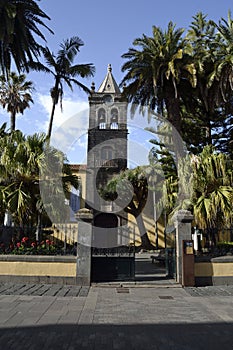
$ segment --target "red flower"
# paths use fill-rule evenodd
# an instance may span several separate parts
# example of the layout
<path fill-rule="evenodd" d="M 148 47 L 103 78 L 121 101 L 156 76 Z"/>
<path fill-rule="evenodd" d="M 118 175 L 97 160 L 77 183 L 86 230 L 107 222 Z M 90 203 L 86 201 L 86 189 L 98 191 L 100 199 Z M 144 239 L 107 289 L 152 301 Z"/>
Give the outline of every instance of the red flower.
<path fill-rule="evenodd" d="M 21 243 L 19 242 L 15 245 L 19 248 L 21 247 Z"/>
<path fill-rule="evenodd" d="M 34 249 L 35 248 L 37 244 L 34 242 L 32 242 L 31 245 Z"/>
<path fill-rule="evenodd" d="M 51 243 L 49 239 L 47 239 L 46 242 L 46 244 L 50 245 Z"/>
<path fill-rule="evenodd" d="M 26 243 L 29 239 L 28 237 L 23 237 L 22 239 L 22 243 Z"/>

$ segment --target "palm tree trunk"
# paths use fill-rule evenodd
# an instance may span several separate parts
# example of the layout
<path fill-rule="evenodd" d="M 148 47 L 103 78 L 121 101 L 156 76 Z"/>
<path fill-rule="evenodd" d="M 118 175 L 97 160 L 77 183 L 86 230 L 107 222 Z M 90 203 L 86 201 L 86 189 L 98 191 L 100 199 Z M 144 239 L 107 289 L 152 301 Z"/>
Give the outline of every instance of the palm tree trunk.
<path fill-rule="evenodd" d="M 180 133 L 181 127 L 180 109 L 179 104 L 179 99 L 174 97 L 168 96 L 166 99 L 166 106 L 168 114 L 168 119 L 171 123 L 176 129 L 178 133 Z"/>
<path fill-rule="evenodd" d="M 10 119 L 10 129 L 12 133 L 15 129 L 16 119 L 16 114 L 13 110 L 13 112 L 11 112 Z"/>
<path fill-rule="evenodd" d="M 179 96 L 176 96 L 176 92 L 175 92 L 173 83 L 170 80 L 170 83 L 166 86 L 165 93 L 165 104 L 167 111 L 168 115 L 168 119 L 171 123 L 176 129 L 179 134 L 181 129 L 181 124 L 180 105 Z"/>
<path fill-rule="evenodd" d="M 167 95 L 166 99 L 165 100 L 166 107 L 168 114 L 168 118 L 169 122 L 173 125 L 172 135 L 172 140 L 177 160 L 185 155 L 184 153 L 184 149 L 183 142 L 181 136 L 181 123 L 180 106 L 179 99 L 178 97 L 174 97 L 171 95 Z"/>
<path fill-rule="evenodd" d="M 47 138 L 50 139 L 51 137 L 53 122 L 55 110 L 56 104 L 54 100 L 53 102 L 52 110 L 51 114 L 49 124 L 47 135 Z"/>
<path fill-rule="evenodd" d="M 59 85 L 60 81 L 58 77 L 57 76 L 54 87 L 50 90 L 50 93 L 52 100 L 53 103 L 52 108 L 50 119 L 47 136 L 48 140 L 51 138 L 53 122 L 55 110 L 56 104 L 57 104 L 59 100 L 59 95 L 61 100 L 62 96 L 62 94 L 60 90 L 59 89 Z"/>

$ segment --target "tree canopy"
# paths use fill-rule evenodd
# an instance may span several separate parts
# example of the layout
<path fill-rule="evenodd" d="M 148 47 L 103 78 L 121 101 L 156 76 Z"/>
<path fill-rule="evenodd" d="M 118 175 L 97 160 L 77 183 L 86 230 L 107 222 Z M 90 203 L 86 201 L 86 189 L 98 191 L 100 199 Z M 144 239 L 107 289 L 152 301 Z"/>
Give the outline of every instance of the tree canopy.
<path fill-rule="evenodd" d="M 50 20 L 50 18 L 39 6 L 36 1 L 30 0 L 1 0 L 0 5 L 0 70 L 1 74 L 7 76 L 11 69 L 13 61 L 18 71 L 29 70 L 28 62 L 38 58 L 41 52 L 42 46 L 39 42 L 39 39 L 46 41 L 45 36 L 39 28 L 43 27 L 51 33 L 53 33 L 51 29 L 42 21 L 46 20 Z"/>
<path fill-rule="evenodd" d="M 151 37 L 145 34 L 133 41 L 133 47 L 121 56 L 127 61 L 122 65 L 122 70 L 125 74 L 121 83 L 124 88 L 124 93 L 130 102 L 142 108 L 146 107 L 155 111 L 171 122 L 186 143 L 188 148 L 194 153 L 199 153 L 205 145 L 214 145 L 219 150 L 232 154 L 232 146 L 230 142 L 232 134 L 232 125 L 233 106 L 232 101 L 233 95 L 232 72 L 233 63 L 232 56 L 232 33 L 233 21 L 229 11 L 227 20 L 222 18 L 218 23 L 207 19 L 207 15 L 200 12 L 195 15 L 187 31 L 183 28 L 177 28 L 170 21 L 166 30 L 153 26 Z"/>
<path fill-rule="evenodd" d="M 22 74 L 18 75 L 14 72 L 11 72 L 7 79 L 4 75 L 0 77 L 0 103 L 2 107 L 6 109 L 9 114 L 10 112 L 10 122 L 11 120 L 10 126 L 11 132 L 15 130 L 16 120 L 16 116 L 18 113 L 23 114 L 25 109 L 30 107 L 30 103 L 34 103 L 31 94 L 33 90 L 33 85 L 32 81 L 26 81 L 26 75 Z"/>

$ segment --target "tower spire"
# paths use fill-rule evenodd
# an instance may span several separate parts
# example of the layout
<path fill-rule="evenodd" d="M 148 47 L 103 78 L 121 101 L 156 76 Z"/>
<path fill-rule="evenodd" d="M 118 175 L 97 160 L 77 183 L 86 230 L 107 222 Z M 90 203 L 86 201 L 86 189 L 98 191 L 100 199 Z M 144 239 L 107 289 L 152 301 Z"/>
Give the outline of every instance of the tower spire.
<path fill-rule="evenodd" d="M 108 64 L 108 70 L 106 75 L 103 81 L 98 90 L 99 93 L 115 93 L 120 94 L 121 92 L 118 85 L 115 80 L 112 74 L 112 69 L 111 64 Z"/>

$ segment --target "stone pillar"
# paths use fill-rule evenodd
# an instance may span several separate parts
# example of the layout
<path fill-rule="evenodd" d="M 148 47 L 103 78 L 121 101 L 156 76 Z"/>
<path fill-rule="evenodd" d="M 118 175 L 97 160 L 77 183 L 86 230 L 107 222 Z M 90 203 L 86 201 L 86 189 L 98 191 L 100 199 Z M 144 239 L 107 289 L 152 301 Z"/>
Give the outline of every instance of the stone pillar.
<path fill-rule="evenodd" d="M 182 284 L 182 270 L 183 260 L 182 244 L 183 240 L 190 240 L 192 239 L 191 234 L 191 223 L 193 219 L 193 216 L 190 211 L 186 210 L 180 210 L 174 215 L 173 220 L 175 225 L 176 233 L 176 281 L 181 284 Z"/>
<path fill-rule="evenodd" d="M 91 255 L 92 233 L 92 227 L 93 215 L 90 209 L 82 208 L 74 215 L 78 221 L 77 257 L 76 284 L 81 285 L 90 286 L 91 282 Z"/>

